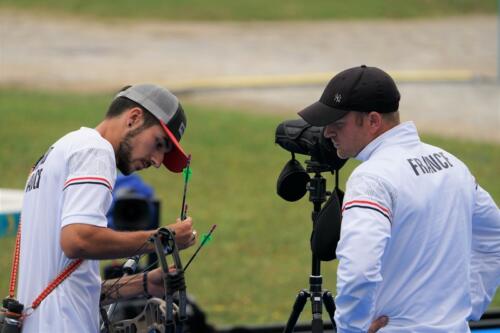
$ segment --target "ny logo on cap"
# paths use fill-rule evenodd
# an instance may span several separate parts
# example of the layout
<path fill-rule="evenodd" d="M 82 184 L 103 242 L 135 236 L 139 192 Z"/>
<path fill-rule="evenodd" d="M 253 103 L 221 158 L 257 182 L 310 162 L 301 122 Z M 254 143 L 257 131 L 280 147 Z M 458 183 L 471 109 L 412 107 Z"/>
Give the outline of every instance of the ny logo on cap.
<path fill-rule="evenodd" d="M 338 104 L 340 103 L 342 99 L 342 95 L 340 93 L 336 93 L 334 96 L 334 102 Z"/>

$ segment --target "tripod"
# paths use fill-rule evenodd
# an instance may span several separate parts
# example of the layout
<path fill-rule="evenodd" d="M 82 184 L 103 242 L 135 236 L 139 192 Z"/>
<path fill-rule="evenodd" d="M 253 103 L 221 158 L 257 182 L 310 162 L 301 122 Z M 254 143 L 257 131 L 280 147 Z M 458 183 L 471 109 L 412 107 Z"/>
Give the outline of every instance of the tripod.
<path fill-rule="evenodd" d="M 291 313 L 283 333 L 292 333 L 299 317 L 308 299 L 310 299 L 312 304 L 312 333 L 323 333 L 322 305 L 324 304 L 333 326 L 335 327 L 334 318 L 335 306 L 332 294 L 328 290 L 323 291 L 322 288 L 321 262 L 313 252 L 312 259 L 311 274 L 309 278 L 309 290 L 304 289 L 299 292 L 297 296 Z M 332 194 L 326 191 L 326 180 L 321 175 L 321 171 L 331 171 L 330 167 L 326 166 L 314 161 L 306 161 L 307 165 L 307 172 L 314 172 L 315 176 L 310 181 L 307 189 L 310 193 L 309 200 L 313 202 L 314 208 L 312 213 L 313 233 L 318 215 L 321 210 L 321 206 L 326 200 L 326 196 Z"/>

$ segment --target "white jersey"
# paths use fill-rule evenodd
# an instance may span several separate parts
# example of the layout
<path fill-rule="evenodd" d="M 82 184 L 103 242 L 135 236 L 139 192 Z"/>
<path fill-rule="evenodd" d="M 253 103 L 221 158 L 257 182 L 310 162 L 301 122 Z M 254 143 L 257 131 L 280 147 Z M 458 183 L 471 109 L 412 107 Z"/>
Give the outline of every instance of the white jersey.
<path fill-rule="evenodd" d="M 90 224 L 102 227 L 107 227 L 106 215 L 112 200 L 111 192 L 116 178 L 116 166 L 113 148 L 95 129 L 83 128 L 68 134 L 57 141 L 37 163 L 27 181 L 21 216 L 22 222 L 18 292 L 19 301 L 28 307 L 59 273 L 73 261 L 65 256 L 60 244 L 61 229 L 67 225 L 77 223 Z M 98 308 L 101 282 L 98 260 L 85 260 L 76 270 L 43 300 L 40 306 L 24 321 L 23 332 L 99 332 L 99 312 Z"/>
<path fill-rule="evenodd" d="M 421 142 L 413 122 L 407 122 L 399 125 L 381 135 L 365 147 L 356 158 L 364 162 L 354 170 L 347 183 L 342 212 L 341 236 L 337 249 L 339 263 L 337 276 L 336 319 L 338 332 L 366 332 L 371 322 L 383 314 L 389 317 L 389 324 L 378 332 L 469 332 L 467 319 L 478 319 L 490 302 L 500 281 L 500 212 L 488 193 L 478 186 L 466 166 L 458 159 L 442 149 Z"/>

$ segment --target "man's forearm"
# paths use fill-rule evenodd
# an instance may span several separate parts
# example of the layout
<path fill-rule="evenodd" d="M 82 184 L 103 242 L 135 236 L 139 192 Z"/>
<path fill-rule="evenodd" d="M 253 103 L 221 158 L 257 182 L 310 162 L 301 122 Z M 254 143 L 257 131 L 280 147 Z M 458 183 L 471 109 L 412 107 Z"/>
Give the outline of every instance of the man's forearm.
<path fill-rule="evenodd" d="M 144 295 L 144 292 L 142 276 L 144 274 L 134 274 L 136 275 L 122 277 L 121 279 L 106 280 L 103 285 L 101 292 L 101 305 L 107 305 L 119 301 L 125 300 L 139 296 Z"/>
<path fill-rule="evenodd" d="M 63 227 L 61 234 L 61 246 L 66 255 L 70 258 L 97 259 L 108 259 L 121 258 L 140 254 L 154 252 L 153 244 L 148 243 L 148 239 L 155 232 L 147 231 L 121 232 L 106 228 L 93 226 L 82 224 L 74 224 Z"/>

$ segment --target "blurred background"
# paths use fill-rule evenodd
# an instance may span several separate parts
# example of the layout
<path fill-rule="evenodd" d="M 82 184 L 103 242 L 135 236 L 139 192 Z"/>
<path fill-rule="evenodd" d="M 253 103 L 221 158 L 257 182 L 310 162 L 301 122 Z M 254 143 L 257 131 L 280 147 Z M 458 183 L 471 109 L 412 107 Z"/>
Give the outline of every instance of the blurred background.
<path fill-rule="evenodd" d="M 188 291 L 207 314 L 209 321 L 219 326 L 286 322 L 297 292 L 308 287 L 311 260 L 309 246 L 311 205 L 306 198 L 294 203 L 285 202 L 276 195 L 276 179 L 291 155 L 273 143 L 276 125 L 286 119 L 297 118 L 296 112 L 318 100 L 328 80 L 341 70 L 363 64 L 380 67 L 394 76 L 402 94 L 400 109 L 403 120 L 414 120 L 427 142 L 439 145 L 461 158 L 470 168 L 480 184 L 500 203 L 500 68 L 499 0 L 433 0 L 283 1 L 243 0 L 185 1 L 163 0 L 123 1 L 72 0 L 60 1 L 0 0 L 0 188 L 22 190 L 31 166 L 53 142 L 66 133 L 82 126 L 93 127 L 99 123 L 116 91 L 125 85 L 144 82 L 161 84 L 178 95 L 188 115 L 188 128 L 182 144 L 193 157 L 192 166 L 193 174 L 188 193 L 189 210 L 200 233 L 206 232 L 215 222 L 218 226 L 209 245 L 200 253 L 187 274 Z M 140 173 L 144 180 L 153 187 L 161 206 L 161 224 L 173 223 L 180 210 L 183 186 L 182 177 L 159 169 Z M 0 241 L 0 294 L 7 294 L 15 226 L 6 203 L 10 192 L 1 191 L 0 210 L 3 214 Z M 335 262 L 322 263 L 323 288 L 335 291 Z M 349 161 L 340 172 L 341 189 L 357 162 Z M 500 296 L 498 292 L 491 307 L 500 307 Z M 300 318 L 305 321 L 311 318 L 307 307 Z M 182 254 L 185 261 L 195 250 L 191 249 Z M 327 176 L 329 190 L 334 186 L 332 177 Z"/>

